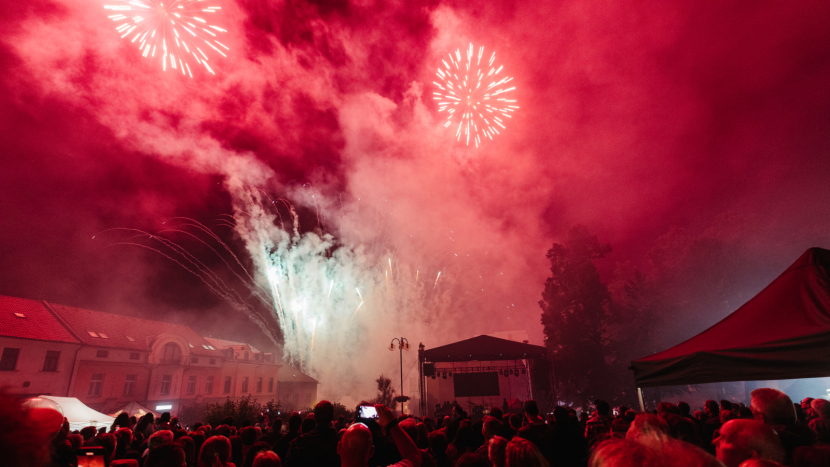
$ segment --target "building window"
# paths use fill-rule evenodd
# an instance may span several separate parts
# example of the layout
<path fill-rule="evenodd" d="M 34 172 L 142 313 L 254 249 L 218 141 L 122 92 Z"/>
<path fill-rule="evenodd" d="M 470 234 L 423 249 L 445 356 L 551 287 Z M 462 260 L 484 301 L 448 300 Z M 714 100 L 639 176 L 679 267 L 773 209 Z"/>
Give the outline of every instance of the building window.
<path fill-rule="evenodd" d="M 181 350 L 178 345 L 172 342 L 170 342 L 164 345 L 162 353 L 162 363 L 179 363 L 181 360 Z"/>
<path fill-rule="evenodd" d="M 199 362 L 199 358 L 197 357 L 191 357 L 190 361 L 192 365 L 193 364 L 198 364 Z"/>
<path fill-rule="evenodd" d="M 242 390 L 241 388 L 242 393 L 244 393 L 248 392 L 248 382 L 249 378 L 244 376 L 242 384 Z"/>
<path fill-rule="evenodd" d="M 137 352 L 131 352 L 129 356 L 129 359 L 134 360 L 139 360 L 140 358 L 140 354 Z"/>
<path fill-rule="evenodd" d="M 101 396 L 103 381 L 103 374 L 93 374 L 90 383 L 89 391 L 88 395 L 91 397 L 99 397 Z"/>
<path fill-rule="evenodd" d="M 107 358 L 108 356 L 108 351 L 106 350 L 97 350 L 96 355 L 97 358 Z"/>
<path fill-rule="evenodd" d="M 15 371 L 20 349 L 14 348 L 4 348 L 2 356 L 0 360 L 0 371 Z"/>
<path fill-rule="evenodd" d="M 271 393 L 273 392 L 274 380 L 274 378 L 272 377 L 270 378 L 269 379 L 268 388 L 268 392 Z"/>
<path fill-rule="evenodd" d="M 187 393 L 189 395 L 194 395 L 196 391 L 196 381 L 197 377 L 194 375 L 188 376 Z"/>
<path fill-rule="evenodd" d="M 205 386 L 205 394 L 212 394 L 213 389 L 214 377 L 209 375 L 206 379 Z"/>
<path fill-rule="evenodd" d="M 173 375 L 163 375 L 161 384 L 160 393 L 162 395 L 169 395 L 171 390 L 172 376 Z"/>
<path fill-rule="evenodd" d="M 128 374 L 126 376 L 124 388 L 124 396 L 131 396 L 135 395 L 135 388 L 137 376 L 136 374 Z"/>
<path fill-rule="evenodd" d="M 47 351 L 43 366 L 42 371 L 49 372 L 56 372 L 58 364 L 60 353 L 59 351 Z"/>
<path fill-rule="evenodd" d="M 256 388 L 256 392 L 259 393 L 263 392 L 262 391 L 263 385 L 263 379 L 264 378 L 261 377 L 257 378 Z"/>
<path fill-rule="evenodd" d="M 226 376 L 225 378 L 224 385 L 224 392 L 225 394 L 229 394 L 231 390 L 231 378 L 230 376 Z"/>
<path fill-rule="evenodd" d="M 216 363 L 216 359 L 209 359 L 209 364 L 211 365 L 215 365 Z"/>

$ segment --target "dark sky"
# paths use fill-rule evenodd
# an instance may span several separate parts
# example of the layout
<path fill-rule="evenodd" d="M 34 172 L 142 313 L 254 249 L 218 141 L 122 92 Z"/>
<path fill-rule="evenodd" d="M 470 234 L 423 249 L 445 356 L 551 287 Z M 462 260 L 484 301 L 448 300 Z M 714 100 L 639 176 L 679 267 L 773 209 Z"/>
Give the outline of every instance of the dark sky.
<path fill-rule="evenodd" d="M 156 230 L 177 215 L 211 224 L 234 209 L 234 185 L 261 186 L 299 206 L 304 230 L 315 227 L 317 207 L 329 231 L 348 239 L 404 238 L 417 230 L 439 233 L 443 243 L 396 244 L 404 257 L 458 250 L 477 258 L 452 266 L 468 274 L 482 264 L 488 272 L 486 305 L 441 312 L 464 315 L 466 325 L 447 331 L 446 339 L 506 329 L 527 329 L 534 342 L 541 343 L 538 302 L 546 272 L 544 253 L 572 224 L 583 223 L 615 249 L 600 265 L 607 280 L 623 262 L 658 275 L 651 252 L 668 244 L 686 279 L 671 293 L 694 313 L 664 323 L 667 345 L 708 326 L 751 296 L 811 246 L 830 247 L 830 183 L 830 5 L 822 1 L 683 2 L 611 5 L 606 2 L 383 2 L 219 1 L 231 53 L 215 65 L 216 76 L 199 73 L 192 79 L 164 70 L 118 36 L 99 1 L 4 2 L 0 53 L 0 293 L 180 321 L 212 334 L 220 321 L 224 337 L 252 340 L 249 322 L 208 292 L 199 280 L 159 255 L 129 246 L 113 246 L 104 230 L 119 227 Z M 476 150 L 456 143 L 431 98 L 433 76 L 442 56 L 472 42 L 494 51 L 516 84 L 520 110 L 501 135 Z M 343 213 L 362 226 L 358 236 L 336 231 Z M 244 256 L 241 238 L 217 226 L 223 238 Z M 364 223 L 358 212 L 374 213 L 385 220 Z"/>

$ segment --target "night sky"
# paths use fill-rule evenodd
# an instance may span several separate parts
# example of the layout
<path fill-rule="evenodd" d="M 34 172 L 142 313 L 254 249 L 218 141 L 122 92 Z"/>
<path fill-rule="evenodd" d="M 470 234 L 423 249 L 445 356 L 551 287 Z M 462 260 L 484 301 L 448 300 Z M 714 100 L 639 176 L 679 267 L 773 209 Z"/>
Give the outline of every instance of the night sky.
<path fill-rule="evenodd" d="M 0 46 L 0 294 L 176 321 L 217 336 L 265 343 L 246 318 L 208 291 L 201 281 L 157 253 L 111 242 L 120 237 L 106 229 L 124 227 L 157 231 L 177 215 L 195 219 L 215 228 L 250 267 L 243 241 L 216 221 L 238 207 L 233 186 L 257 186 L 296 205 L 303 231 L 325 230 L 346 242 L 391 245 L 403 262 L 447 255 L 446 275 L 465 276 L 454 293 L 474 294 L 481 288 L 486 297 L 470 306 L 437 311 L 454 320 L 437 334 L 411 335 L 429 347 L 483 333 L 526 328 L 535 344 L 542 341 L 538 302 L 548 270 L 544 252 L 574 224 L 584 224 L 615 250 L 598 265 L 608 282 L 621 267 L 635 267 L 655 276 L 667 270 L 654 265 L 655 251 L 667 252 L 679 275 L 669 297 L 686 305 L 684 316 L 667 316 L 660 324 L 668 346 L 713 324 L 760 290 L 810 246 L 830 247 L 830 5 L 824 1 L 778 2 L 681 2 L 613 5 L 606 2 L 332 2 L 217 0 L 223 11 L 214 20 L 227 29 L 228 58 L 214 61 L 215 76 L 200 70 L 191 79 L 140 56 L 139 48 L 120 37 L 98 0 L 4 2 Z M 456 141 L 432 97 L 434 76 L 442 56 L 472 43 L 494 51 L 515 84 L 519 110 L 502 133 L 476 150 Z M 226 275 L 217 260 L 189 243 L 221 275 Z M 408 331 L 389 328 L 389 339 Z"/>

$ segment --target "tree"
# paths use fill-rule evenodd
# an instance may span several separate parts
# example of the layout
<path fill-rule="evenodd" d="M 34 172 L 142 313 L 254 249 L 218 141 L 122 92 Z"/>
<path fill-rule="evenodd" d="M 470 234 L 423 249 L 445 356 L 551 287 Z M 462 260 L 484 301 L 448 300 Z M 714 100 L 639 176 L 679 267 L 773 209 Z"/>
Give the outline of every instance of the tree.
<path fill-rule="evenodd" d="M 610 354 L 606 331 L 612 305 L 610 294 L 607 287 L 601 280 L 594 261 L 604 257 L 612 250 L 609 244 L 603 244 L 583 226 L 577 225 L 568 231 L 563 244 L 555 243 L 547 253 L 551 266 L 551 276 L 546 281 L 542 299 L 539 303 L 542 309 L 542 323 L 544 327 L 545 343 L 553 369 L 555 389 L 558 400 L 567 400 L 586 408 L 597 397 L 613 400 L 615 381 L 610 377 L 608 360 L 614 358 Z"/>
<path fill-rule="evenodd" d="M 392 385 L 391 379 L 386 377 L 382 373 L 376 380 L 378 393 L 375 399 L 375 403 L 384 405 L 392 410 L 395 410 L 397 405 L 397 401 L 395 401 L 395 394 L 396 392 Z"/>

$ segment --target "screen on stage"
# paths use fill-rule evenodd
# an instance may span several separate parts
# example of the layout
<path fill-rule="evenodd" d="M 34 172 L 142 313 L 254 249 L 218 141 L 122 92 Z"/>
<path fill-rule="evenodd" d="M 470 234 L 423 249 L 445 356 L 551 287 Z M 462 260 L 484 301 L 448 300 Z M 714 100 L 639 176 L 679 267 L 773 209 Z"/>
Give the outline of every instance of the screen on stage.
<path fill-rule="evenodd" d="M 498 372 L 479 372 L 477 373 L 455 373 L 453 379 L 455 397 L 466 397 L 497 396 L 500 394 L 499 389 Z"/>

